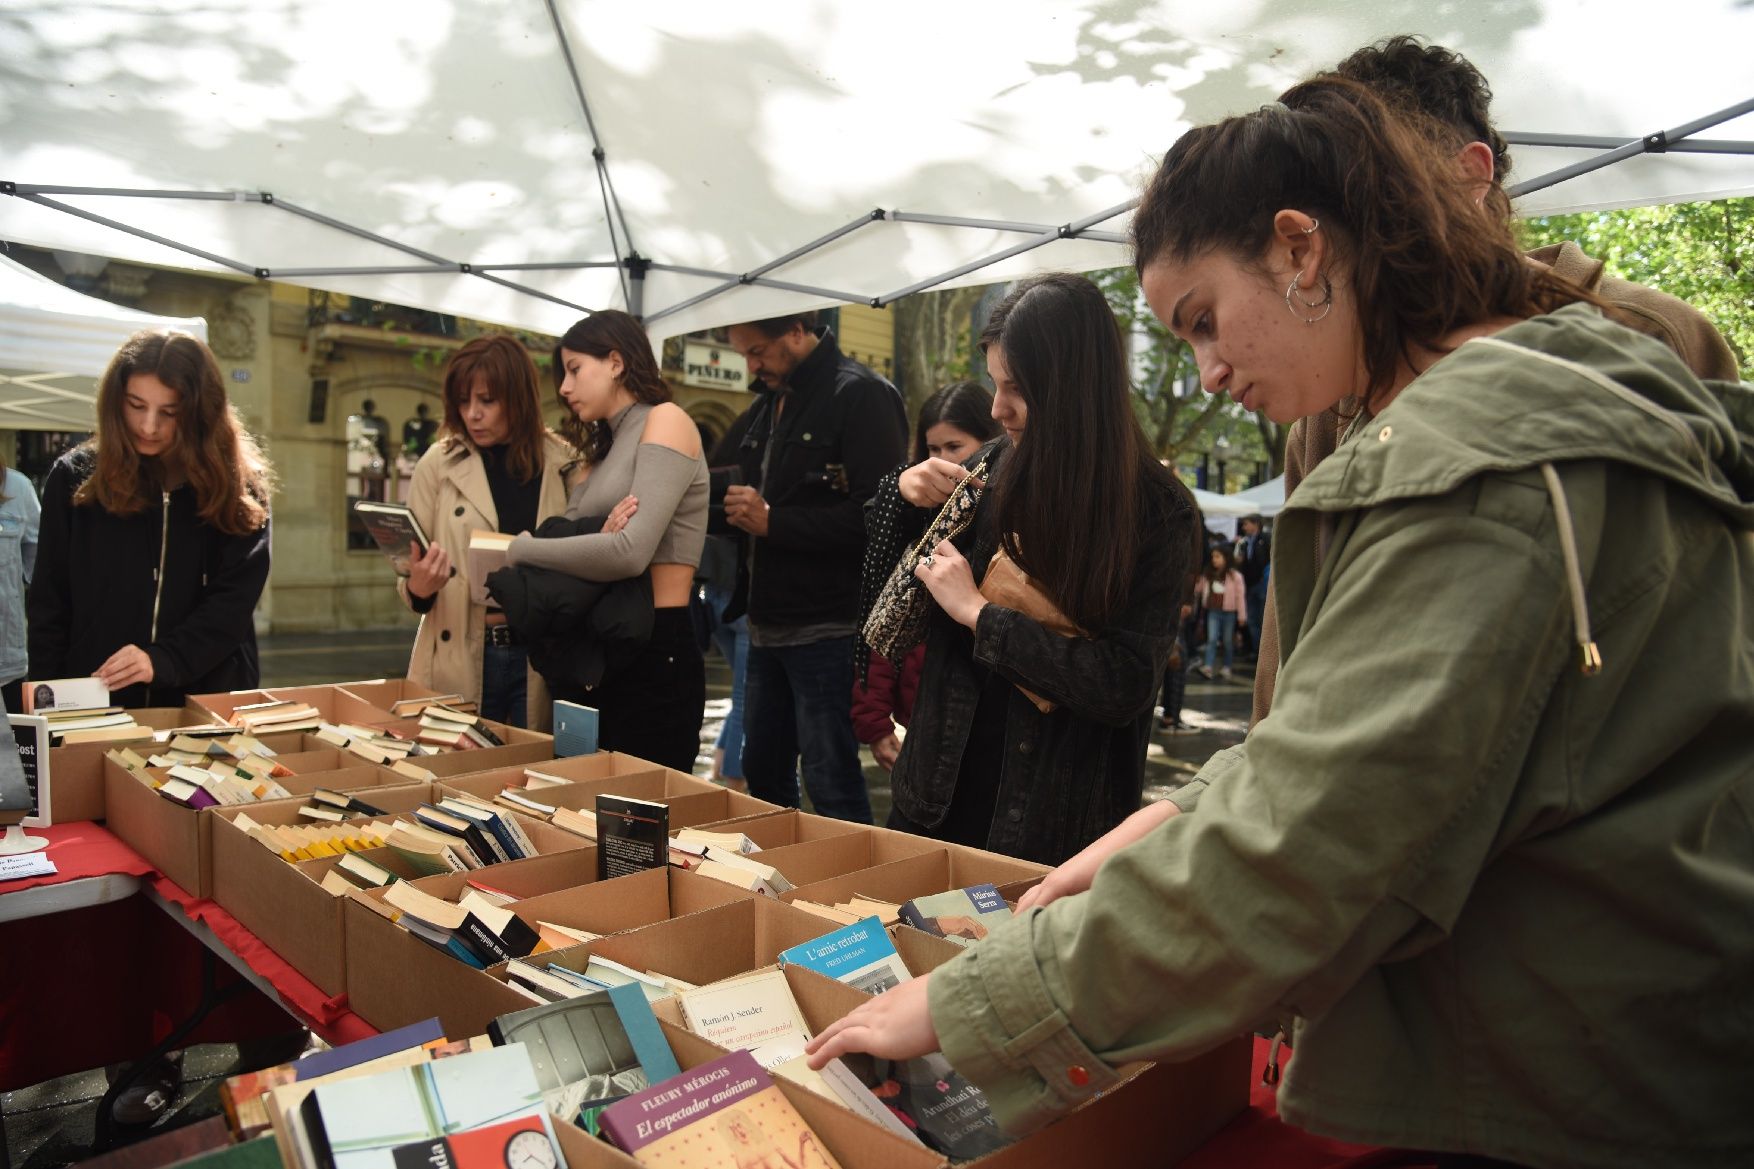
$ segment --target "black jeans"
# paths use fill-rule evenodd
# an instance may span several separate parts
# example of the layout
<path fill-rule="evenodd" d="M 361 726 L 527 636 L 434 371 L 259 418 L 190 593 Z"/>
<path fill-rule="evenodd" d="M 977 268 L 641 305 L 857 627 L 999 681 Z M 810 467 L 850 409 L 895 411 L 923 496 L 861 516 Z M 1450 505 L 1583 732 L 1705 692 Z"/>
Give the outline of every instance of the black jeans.
<path fill-rule="evenodd" d="M 610 675 L 602 685 L 589 688 L 554 688 L 553 697 L 597 708 L 600 714 L 599 749 L 623 753 L 692 775 L 699 752 L 705 696 L 704 661 L 687 607 L 657 608 L 651 638 L 640 654 Z"/>

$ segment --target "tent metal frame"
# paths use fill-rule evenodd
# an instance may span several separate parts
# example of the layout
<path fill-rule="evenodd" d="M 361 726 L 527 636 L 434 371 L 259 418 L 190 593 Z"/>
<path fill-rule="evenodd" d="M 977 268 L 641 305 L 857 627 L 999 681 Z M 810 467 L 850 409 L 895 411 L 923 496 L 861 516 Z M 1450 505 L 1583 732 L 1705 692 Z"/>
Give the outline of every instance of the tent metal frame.
<path fill-rule="evenodd" d="M 1071 222 L 1056 225 L 877 208 L 747 272 L 735 273 L 658 262 L 639 254 L 613 184 L 608 163 L 554 0 L 545 0 L 590 135 L 612 250 L 622 258 L 524 263 L 471 262 L 447 259 L 265 192 L 129 189 L 0 182 L 0 192 L 179 251 L 242 274 L 265 280 L 364 275 L 464 274 L 589 315 L 593 309 L 497 274 L 616 268 L 627 309 L 647 326 L 745 285 L 769 287 L 840 302 L 881 307 L 1061 239 L 1083 239 L 1125 245 L 1125 233 L 1097 230 L 1098 225 L 1134 209 L 1137 198 Z M 419 264 L 270 268 L 223 256 L 62 201 L 54 196 L 70 196 L 249 203 L 275 209 L 407 255 Z M 850 234 L 883 222 L 921 224 L 1025 236 L 1019 242 L 904 287 L 875 295 L 788 281 L 769 274 Z M 1512 199 L 1644 154 L 1674 152 L 1738 155 L 1754 154 L 1754 141 L 1697 139 L 1699 132 L 1754 111 L 1754 97 L 1695 120 L 1635 139 L 1526 132 L 1504 132 L 1508 143 L 1597 151 L 1590 157 L 1509 187 Z M 717 280 L 713 286 L 655 311 L 644 312 L 645 276 L 650 270 Z"/>

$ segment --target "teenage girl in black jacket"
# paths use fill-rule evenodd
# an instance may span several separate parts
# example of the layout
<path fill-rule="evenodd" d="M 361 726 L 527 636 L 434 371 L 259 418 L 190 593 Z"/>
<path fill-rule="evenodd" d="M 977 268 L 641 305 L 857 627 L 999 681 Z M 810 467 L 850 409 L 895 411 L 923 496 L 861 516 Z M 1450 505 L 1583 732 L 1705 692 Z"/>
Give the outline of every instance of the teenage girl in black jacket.
<path fill-rule="evenodd" d="M 57 460 L 46 482 L 36 571 L 28 594 L 30 675 L 33 680 L 92 675 L 106 682 L 114 704 L 127 707 L 183 705 L 186 695 L 255 687 L 260 680 L 252 613 L 268 578 L 271 469 L 229 403 L 218 365 L 206 345 L 188 334 L 150 329 L 133 335 L 116 354 L 99 385 L 96 435 Z"/>

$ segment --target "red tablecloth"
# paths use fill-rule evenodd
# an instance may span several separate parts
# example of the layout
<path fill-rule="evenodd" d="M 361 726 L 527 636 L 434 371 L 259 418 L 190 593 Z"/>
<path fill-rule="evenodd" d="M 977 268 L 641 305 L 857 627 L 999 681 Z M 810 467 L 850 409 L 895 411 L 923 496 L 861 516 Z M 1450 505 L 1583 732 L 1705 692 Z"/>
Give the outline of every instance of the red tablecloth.
<path fill-rule="evenodd" d="M 200 1000 L 202 945 L 192 934 L 141 896 L 118 902 L 0 924 L 0 1090 L 9 1090 L 52 1077 L 137 1058 L 193 1013 Z M 345 998 L 330 999 L 213 902 L 192 898 L 106 829 L 89 821 L 29 830 L 50 840 L 46 853 L 59 869 L 54 875 L 0 882 L 0 898 L 19 890 L 112 874 L 135 876 L 203 924 L 277 991 L 278 1003 L 251 989 L 214 1010 L 188 1043 L 256 1038 L 290 1030 L 287 1010 L 332 1043 L 347 1042 L 375 1033 L 365 1021 L 345 1009 Z M 216 984 L 222 988 L 242 980 L 239 974 L 222 964 Z"/>

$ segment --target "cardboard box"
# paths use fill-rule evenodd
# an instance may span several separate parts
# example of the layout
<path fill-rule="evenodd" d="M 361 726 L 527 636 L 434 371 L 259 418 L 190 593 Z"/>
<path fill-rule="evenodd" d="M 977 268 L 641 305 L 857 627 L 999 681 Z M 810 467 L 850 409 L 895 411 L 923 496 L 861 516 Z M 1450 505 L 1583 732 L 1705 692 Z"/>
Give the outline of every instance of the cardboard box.
<path fill-rule="evenodd" d="M 343 899 L 324 891 L 319 883 L 338 858 L 290 864 L 232 823 L 240 813 L 259 823 L 276 825 L 307 823 L 297 814 L 302 802 L 281 800 L 257 805 L 215 809 L 210 818 L 211 867 L 215 900 L 284 959 L 331 997 L 345 992 L 345 949 L 342 910 Z M 430 784 L 410 784 L 376 789 L 368 800 L 388 813 L 409 812 L 430 798 Z M 366 850 L 367 857 L 407 878 L 419 876 L 388 848 Z"/>
<path fill-rule="evenodd" d="M 196 897 L 212 897 L 213 889 L 207 810 L 188 809 L 165 798 L 107 758 L 103 761 L 107 826 L 177 885 Z M 407 785 L 409 779 L 382 767 L 362 766 L 358 768 L 302 773 L 277 780 L 296 796 L 307 795 L 320 787 L 341 790 Z M 287 801 L 266 801 L 242 807 L 263 807 Z M 169 769 L 153 769 L 161 778 Z"/>
<path fill-rule="evenodd" d="M 393 716 L 341 692 L 335 686 L 321 685 L 270 690 L 255 690 L 196 695 L 189 698 L 191 705 L 212 715 L 216 721 L 231 723 L 236 707 L 276 701 L 293 701 L 307 703 L 316 708 L 321 719 L 333 723 L 348 722 L 369 725 L 391 720 Z"/>
<path fill-rule="evenodd" d="M 922 896 L 987 883 L 1002 885 L 1017 881 L 1036 880 L 1047 871 L 1043 866 L 975 849 L 941 844 L 933 851 L 905 857 L 800 886 L 781 896 L 781 901 L 808 900 L 832 905 L 857 895 L 898 903 Z"/>
<path fill-rule="evenodd" d="M 960 1164 L 989 1169 L 1034 1169 L 1090 1163 L 1092 1150 L 1100 1150 L 1100 1163 L 1108 1169 L 1155 1169 L 1176 1164 L 1209 1139 L 1248 1105 L 1253 1045 L 1252 1036 L 1241 1035 L 1198 1057 L 1179 1063 L 1136 1063 L 1128 1080 L 1003 1150 Z M 793 969 L 787 971 L 807 1022 L 815 1030 L 846 1013 L 866 997 L 859 992 L 810 971 Z M 926 934 L 903 942 L 901 935 L 919 932 L 903 928 L 894 932 L 899 946 L 909 946 L 904 961 L 916 976 L 926 974 L 962 949 Z"/>
<path fill-rule="evenodd" d="M 107 751 L 123 747 L 155 749 L 160 745 L 143 741 L 111 742 L 76 744 L 51 748 L 48 757 L 50 784 L 50 816 L 53 823 L 102 820 L 105 816 L 103 758 Z M 211 718 L 188 707 L 135 708 L 128 712 L 137 724 L 159 731 L 214 722 Z"/>
<path fill-rule="evenodd" d="M 343 908 L 347 989 L 351 1008 L 379 1030 L 388 1030 L 438 1016 L 448 1037 L 464 1038 L 480 1034 L 495 1016 L 530 1005 L 530 1000 L 484 972 L 424 942 L 388 919 L 381 908 L 368 907 L 366 901 L 382 907 L 384 889 L 352 892 Z M 466 874 L 445 874 L 421 879 L 414 885 L 425 893 L 455 901 L 470 877 L 478 877 L 493 887 L 522 898 L 587 885 L 596 879 L 596 848 L 588 844 L 577 849 L 503 864 Z"/>
<path fill-rule="evenodd" d="M 782 1079 L 775 1082 L 842 1169 L 945 1169 L 945 1158 L 857 1116 L 839 1104 L 802 1086 Z M 637 1169 L 639 1162 L 604 1141 L 596 1139 L 572 1124 L 555 1124 L 555 1131 L 569 1169 Z M 661 1018 L 659 1024 L 679 1066 L 685 1071 L 725 1055 L 723 1049 Z M 787 1164 L 818 1165 L 819 1160 L 798 1158 Z"/>

